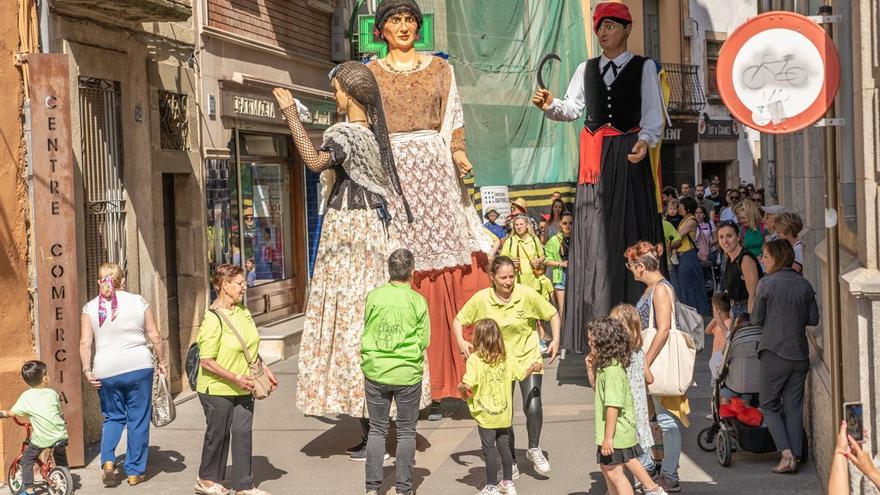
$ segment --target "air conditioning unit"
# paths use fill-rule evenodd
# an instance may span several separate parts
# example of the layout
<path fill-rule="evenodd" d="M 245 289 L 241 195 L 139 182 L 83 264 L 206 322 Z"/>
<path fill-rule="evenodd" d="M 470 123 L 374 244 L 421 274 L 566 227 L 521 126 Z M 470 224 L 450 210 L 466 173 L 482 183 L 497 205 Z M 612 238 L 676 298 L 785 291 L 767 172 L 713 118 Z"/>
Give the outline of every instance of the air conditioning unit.
<path fill-rule="evenodd" d="M 331 20 L 331 60 L 338 63 L 351 60 L 351 46 L 349 42 L 347 34 L 351 12 L 351 7 L 348 2 L 340 1 L 334 10 Z"/>

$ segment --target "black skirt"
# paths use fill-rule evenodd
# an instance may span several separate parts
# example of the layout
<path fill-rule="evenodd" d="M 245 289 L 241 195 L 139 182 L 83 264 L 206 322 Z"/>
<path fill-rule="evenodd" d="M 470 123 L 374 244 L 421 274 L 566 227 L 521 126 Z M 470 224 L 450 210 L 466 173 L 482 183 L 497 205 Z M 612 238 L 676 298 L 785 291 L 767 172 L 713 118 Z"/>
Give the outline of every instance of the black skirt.
<path fill-rule="evenodd" d="M 626 158 L 639 138 L 636 133 L 607 137 L 603 140 L 602 159 L 598 184 L 582 184 L 577 186 L 566 292 L 562 347 L 577 353 L 587 353 L 586 324 L 594 317 L 607 316 L 615 304 L 625 303 L 636 304 L 645 287 L 634 279 L 625 266 L 624 251 L 630 246 L 642 240 L 657 244 L 663 241 L 662 227 L 656 201 L 655 183 L 648 155 L 639 164 L 630 163 Z"/>
<path fill-rule="evenodd" d="M 610 456 L 603 455 L 601 451 L 601 446 L 597 446 L 597 464 L 609 466 L 624 464 L 630 460 L 639 458 L 644 452 L 638 443 L 634 446 L 629 448 L 621 449 L 615 448 Z"/>

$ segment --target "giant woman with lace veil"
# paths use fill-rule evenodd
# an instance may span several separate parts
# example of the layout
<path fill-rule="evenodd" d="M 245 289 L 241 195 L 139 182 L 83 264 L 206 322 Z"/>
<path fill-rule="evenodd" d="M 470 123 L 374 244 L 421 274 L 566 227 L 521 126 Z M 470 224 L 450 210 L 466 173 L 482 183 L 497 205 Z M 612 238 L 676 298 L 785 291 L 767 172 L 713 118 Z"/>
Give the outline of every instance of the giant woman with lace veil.
<path fill-rule="evenodd" d="M 375 9 L 376 29 L 389 48 L 388 56 L 367 65 L 378 81 L 386 114 L 391 144 L 403 192 L 409 201 L 414 222 L 407 226 L 402 240 L 416 256 L 414 288 L 428 300 L 432 332 L 428 352 L 432 398 L 458 397 L 457 387 L 464 373 L 464 363 L 451 332 L 452 322 L 461 306 L 476 292 L 490 285 L 486 270 L 487 254 L 492 248 L 492 240 L 482 227 L 481 220 L 459 177 L 472 169 L 466 153 L 463 114 L 452 68 L 443 58 L 418 53 L 414 47 L 423 18 L 420 8 L 414 0 L 385 0 Z M 435 410 L 432 419 L 438 419 Z"/>
<path fill-rule="evenodd" d="M 397 179 L 378 88 L 373 74 L 360 62 L 346 62 L 336 67 L 330 75 L 339 113 L 347 115 L 347 122 L 335 124 L 325 131 L 322 148 L 315 149 L 300 119 L 293 96 L 287 89 L 275 88 L 274 94 L 287 121 L 295 144 L 307 168 L 322 175 L 322 183 L 331 183 L 307 306 L 299 358 L 297 406 L 306 415 L 324 416 L 342 414 L 362 418 L 366 416 L 363 376 L 360 366 L 360 340 L 364 324 L 365 299 L 368 292 L 386 281 L 386 263 L 388 254 L 397 247 L 396 225 L 406 225 L 408 208 Z M 403 217 L 392 224 L 392 210 Z"/>

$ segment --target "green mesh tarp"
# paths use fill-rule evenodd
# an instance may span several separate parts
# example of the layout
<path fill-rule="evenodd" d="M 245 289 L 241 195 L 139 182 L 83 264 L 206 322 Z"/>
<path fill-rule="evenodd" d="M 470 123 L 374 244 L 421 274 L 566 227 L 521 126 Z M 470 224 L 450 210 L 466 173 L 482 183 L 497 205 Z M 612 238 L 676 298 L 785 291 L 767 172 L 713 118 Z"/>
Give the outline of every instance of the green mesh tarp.
<path fill-rule="evenodd" d="M 563 61 L 552 61 L 546 66 L 544 79 L 553 95 L 561 98 L 578 64 L 586 59 L 584 23 L 580 0 L 446 0 L 446 21 L 438 28 L 445 29 L 446 46 L 440 48 L 449 53 L 449 61 L 453 65 L 464 107 L 469 157 L 475 166 L 476 186 L 550 184 L 576 181 L 579 124 L 549 121 L 531 103 L 531 97 L 536 88 L 536 67 L 545 53 L 557 53 Z"/>

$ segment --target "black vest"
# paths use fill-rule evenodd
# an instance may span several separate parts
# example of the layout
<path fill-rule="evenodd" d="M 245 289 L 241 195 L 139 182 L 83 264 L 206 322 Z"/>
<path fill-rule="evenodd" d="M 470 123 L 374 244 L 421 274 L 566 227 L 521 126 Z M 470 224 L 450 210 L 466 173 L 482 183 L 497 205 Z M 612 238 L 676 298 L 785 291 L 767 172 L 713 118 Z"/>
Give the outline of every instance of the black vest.
<path fill-rule="evenodd" d="M 609 125 L 624 133 L 640 125 L 641 113 L 641 88 L 643 69 L 646 57 L 633 55 L 631 59 L 620 69 L 616 78 L 610 86 L 606 85 L 602 77 L 598 57 L 587 61 L 584 73 L 585 115 L 584 126 L 592 132 L 605 125 Z"/>

